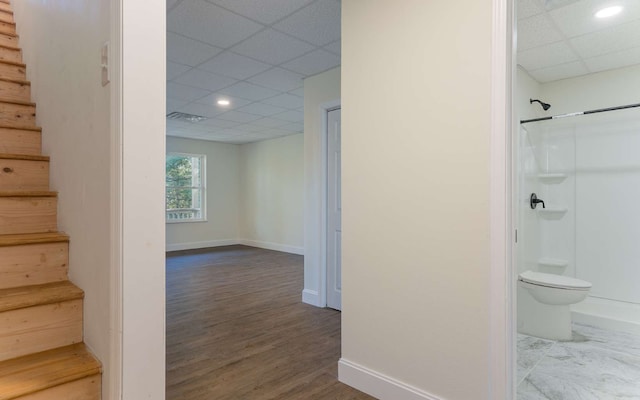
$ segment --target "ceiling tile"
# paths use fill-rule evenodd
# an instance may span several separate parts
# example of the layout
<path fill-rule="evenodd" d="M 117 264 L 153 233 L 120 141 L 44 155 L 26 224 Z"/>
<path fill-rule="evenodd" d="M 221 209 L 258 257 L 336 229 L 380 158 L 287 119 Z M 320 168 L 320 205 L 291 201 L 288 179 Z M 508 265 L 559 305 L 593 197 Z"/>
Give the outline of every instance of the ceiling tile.
<path fill-rule="evenodd" d="M 302 112 L 298 111 L 290 110 L 279 114 L 273 115 L 273 118 L 280 119 L 287 121 L 294 122 L 303 122 L 304 116 Z"/>
<path fill-rule="evenodd" d="M 539 0 L 544 2 L 544 6 L 547 11 L 548 11 L 560 8 L 574 3 L 583 0 Z"/>
<path fill-rule="evenodd" d="M 207 0 L 237 13 L 265 24 L 271 24 L 284 17 L 305 6 L 313 0 L 262 0 L 258 1 L 252 0 Z"/>
<path fill-rule="evenodd" d="M 205 104 L 213 106 L 219 107 L 226 110 L 232 110 L 249 104 L 253 101 L 239 98 L 219 93 L 213 93 L 213 94 L 202 98 L 196 101 L 199 103 Z M 221 106 L 216 103 L 220 100 L 227 100 L 231 103 L 227 106 Z"/>
<path fill-rule="evenodd" d="M 279 107 L 259 102 L 256 102 L 249 105 L 240 108 L 239 111 L 245 112 L 262 116 L 266 117 L 286 111 L 286 109 Z"/>
<path fill-rule="evenodd" d="M 183 74 L 178 78 L 174 80 L 177 83 L 205 89 L 212 91 L 214 91 L 231 85 L 239 81 L 235 79 L 197 69 L 193 69 Z"/>
<path fill-rule="evenodd" d="M 284 120 L 279 119 L 267 118 L 262 118 L 252 122 L 253 125 L 256 125 L 268 128 L 272 128 L 279 127 L 289 124 L 289 122 Z"/>
<path fill-rule="evenodd" d="M 177 77 L 183 73 L 191 69 L 192 67 L 168 61 L 166 69 L 167 73 L 167 80 L 171 80 Z"/>
<path fill-rule="evenodd" d="M 181 0 L 166 0 L 167 10 L 171 9 L 174 6 Z"/>
<path fill-rule="evenodd" d="M 245 82 L 240 82 L 236 84 L 228 87 L 221 90 L 220 93 L 229 95 L 245 99 L 258 101 L 263 99 L 277 95 L 279 92 L 275 90 L 263 87 L 249 83 Z"/>
<path fill-rule="evenodd" d="M 201 116 L 209 117 L 213 117 L 224 112 L 215 107 L 202 104 L 198 103 L 190 103 L 180 108 L 179 111 L 185 113 Z"/>
<path fill-rule="evenodd" d="M 334 42 L 327 44 L 329 45 L 324 46 L 324 50 L 325 49 L 338 55 L 341 55 L 341 41 L 339 40 Z"/>
<path fill-rule="evenodd" d="M 552 18 L 560 30 L 568 37 L 573 37 L 593 32 L 636 20 L 640 19 L 640 1 L 636 0 L 616 0 L 614 4 L 624 6 L 624 11 L 616 16 L 609 18 L 595 18 L 594 13 L 603 7 L 603 0 L 583 0 L 574 3 L 568 6 L 557 9 L 550 12 Z"/>
<path fill-rule="evenodd" d="M 574 54 L 573 50 L 563 41 L 527 50 L 518 53 L 518 64 L 527 70 L 534 70 L 549 67 L 555 65 L 562 64 L 578 60 L 578 56 Z"/>
<path fill-rule="evenodd" d="M 281 65 L 283 67 L 307 76 L 311 76 L 335 67 L 339 65 L 341 61 L 339 56 L 324 50 L 319 49 Z"/>
<path fill-rule="evenodd" d="M 594 57 L 614 52 L 619 52 L 634 47 L 640 46 L 640 21 L 633 22 L 577 37 L 570 40 L 571 43 L 581 57 L 586 58 Z"/>
<path fill-rule="evenodd" d="M 303 104 L 303 98 L 298 96 L 286 93 L 263 100 L 262 102 L 280 107 L 293 109 L 301 107 Z"/>
<path fill-rule="evenodd" d="M 276 29 L 311 43 L 322 46 L 341 38 L 341 4 L 334 0 L 324 0 L 322 1 L 317 1 L 291 15 L 273 26 Z"/>
<path fill-rule="evenodd" d="M 286 130 L 298 133 L 302 133 L 304 129 L 304 127 L 303 123 L 291 123 L 278 128 L 281 129 Z"/>
<path fill-rule="evenodd" d="M 584 60 L 591 72 L 598 72 L 611 69 L 620 68 L 633 65 L 640 64 L 640 47 L 635 47 L 621 52 L 611 53 L 601 56 L 592 58 L 588 58 Z"/>
<path fill-rule="evenodd" d="M 583 75 L 589 72 L 583 64 L 582 62 L 573 62 L 570 63 L 528 72 L 540 83 L 544 83 L 567 78 Z"/>
<path fill-rule="evenodd" d="M 245 39 L 265 27 L 262 25 L 203 0 L 191 0 L 183 2 L 168 13 L 167 20 L 167 30 L 178 33 L 219 47 L 226 48 Z"/>
<path fill-rule="evenodd" d="M 236 125 L 236 129 L 246 132 L 251 133 L 253 133 L 261 131 L 265 129 L 265 127 L 255 125 L 251 124 L 242 124 L 237 126 Z"/>
<path fill-rule="evenodd" d="M 243 42 L 231 48 L 232 51 L 270 64 L 277 65 L 295 58 L 307 52 L 311 51 L 314 47 L 309 44 L 271 29 L 268 29 L 263 31 Z"/>
<path fill-rule="evenodd" d="M 563 40 L 562 35 L 558 32 L 545 13 L 524 19 L 518 22 L 518 51 L 524 50 Z"/>
<path fill-rule="evenodd" d="M 304 96 L 304 88 L 302 87 L 299 88 L 294 90 L 289 91 L 290 94 L 296 95 L 302 97 Z"/>
<path fill-rule="evenodd" d="M 277 137 L 288 136 L 295 134 L 293 132 L 279 128 L 274 128 L 272 129 L 268 129 L 261 132 L 262 135 L 265 135 L 273 138 Z"/>
<path fill-rule="evenodd" d="M 168 114 L 175 111 L 181 107 L 182 107 L 188 103 L 187 101 L 179 100 L 170 98 L 166 98 L 166 110 L 167 114 Z"/>
<path fill-rule="evenodd" d="M 233 111 L 233 110 L 221 114 L 217 116 L 217 118 L 236 122 L 241 123 L 245 123 L 257 120 L 261 118 L 259 115 L 256 115 L 238 111 Z"/>
<path fill-rule="evenodd" d="M 223 52 L 212 59 L 201 65 L 198 67 L 201 69 L 238 79 L 243 80 L 266 70 L 272 67 L 271 65 L 260 62 L 241 55 L 236 54 L 229 52 Z"/>
<path fill-rule="evenodd" d="M 249 82 L 280 91 L 287 91 L 295 89 L 303 85 L 303 75 L 276 67 L 253 77 L 248 80 Z"/>
<path fill-rule="evenodd" d="M 234 121 L 225 120 L 217 118 L 210 118 L 210 119 L 197 123 L 198 125 L 202 125 L 209 126 L 209 127 L 222 129 L 229 128 L 239 125 L 239 123 Z"/>
<path fill-rule="evenodd" d="M 518 19 L 522 19 L 527 18 L 540 13 L 544 11 L 538 0 L 517 0 L 517 13 Z"/>
<path fill-rule="evenodd" d="M 189 128 L 191 124 L 187 122 L 183 121 L 168 119 L 166 119 L 166 127 L 169 128 L 176 129 L 185 130 Z"/>
<path fill-rule="evenodd" d="M 167 97 L 178 100 L 188 101 L 192 101 L 206 96 L 212 93 L 207 90 L 202 89 L 183 85 L 172 82 L 168 82 L 166 87 L 167 91 Z"/>
<path fill-rule="evenodd" d="M 222 51 L 222 49 L 188 38 L 169 32 L 167 34 L 167 60 L 170 61 L 191 66 L 195 66 L 209 59 Z"/>

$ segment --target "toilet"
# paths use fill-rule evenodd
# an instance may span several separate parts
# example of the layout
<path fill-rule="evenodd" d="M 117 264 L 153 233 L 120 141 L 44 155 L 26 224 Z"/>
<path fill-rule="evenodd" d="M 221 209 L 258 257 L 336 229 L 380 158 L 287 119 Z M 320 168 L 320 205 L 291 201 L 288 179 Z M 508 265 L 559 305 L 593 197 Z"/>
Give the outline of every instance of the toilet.
<path fill-rule="evenodd" d="M 570 305 L 585 300 L 592 286 L 590 282 L 565 276 L 531 271 L 527 271 L 519 274 L 517 296 L 518 294 L 518 332 L 528 335 L 551 340 L 568 341 L 572 340 L 571 319 Z"/>

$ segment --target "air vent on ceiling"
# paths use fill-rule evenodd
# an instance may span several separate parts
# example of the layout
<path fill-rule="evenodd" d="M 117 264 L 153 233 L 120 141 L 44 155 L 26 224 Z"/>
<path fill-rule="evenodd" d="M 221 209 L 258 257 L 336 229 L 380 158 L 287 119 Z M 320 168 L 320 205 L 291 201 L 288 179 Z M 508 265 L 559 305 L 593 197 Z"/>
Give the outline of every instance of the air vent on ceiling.
<path fill-rule="evenodd" d="M 169 114 L 168 113 L 167 118 L 172 120 L 176 120 L 194 123 L 195 122 L 199 122 L 208 119 L 207 117 L 190 114 L 178 112 L 173 112 Z"/>

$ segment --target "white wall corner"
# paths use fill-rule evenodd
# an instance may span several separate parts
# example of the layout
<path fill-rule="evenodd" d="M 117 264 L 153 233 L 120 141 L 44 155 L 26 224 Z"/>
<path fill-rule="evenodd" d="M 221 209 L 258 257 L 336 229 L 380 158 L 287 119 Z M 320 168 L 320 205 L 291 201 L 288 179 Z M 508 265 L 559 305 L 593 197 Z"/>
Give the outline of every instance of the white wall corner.
<path fill-rule="evenodd" d="M 302 292 L 302 302 L 306 304 L 312 305 L 318 307 L 323 307 L 325 306 L 321 304 L 321 300 L 318 291 L 313 290 L 309 289 L 304 289 Z"/>
<path fill-rule="evenodd" d="M 374 371 L 343 358 L 339 360 L 338 370 L 339 380 L 344 383 L 366 393 L 382 400 L 445 400 L 432 394 L 431 394 L 378 372 Z"/>
<path fill-rule="evenodd" d="M 214 247 L 227 246 L 232 245 L 241 244 L 239 240 L 235 239 L 227 239 L 223 240 L 214 240 L 208 241 L 190 242 L 182 243 L 166 244 L 166 252 L 172 251 L 176 251 L 198 249 Z"/>
<path fill-rule="evenodd" d="M 265 249 L 279 251 L 294 254 L 300 255 L 304 255 L 304 248 L 302 247 L 276 243 L 270 242 L 260 241 L 245 239 L 239 239 L 237 242 L 238 244 Z"/>

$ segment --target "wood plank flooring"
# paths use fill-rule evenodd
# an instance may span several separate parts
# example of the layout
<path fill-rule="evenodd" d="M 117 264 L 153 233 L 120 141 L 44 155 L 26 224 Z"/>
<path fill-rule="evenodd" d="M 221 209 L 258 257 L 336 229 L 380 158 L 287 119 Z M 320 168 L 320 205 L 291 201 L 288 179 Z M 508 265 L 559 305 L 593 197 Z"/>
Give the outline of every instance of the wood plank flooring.
<path fill-rule="evenodd" d="M 269 399 L 342 400 L 368 400 L 373 398 L 337 381 L 337 363 L 340 356 L 340 313 L 333 310 L 316 308 L 302 303 L 303 260 L 301 256 L 243 246 L 228 246 L 211 249 L 167 253 L 167 400 L 265 400 Z"/>

